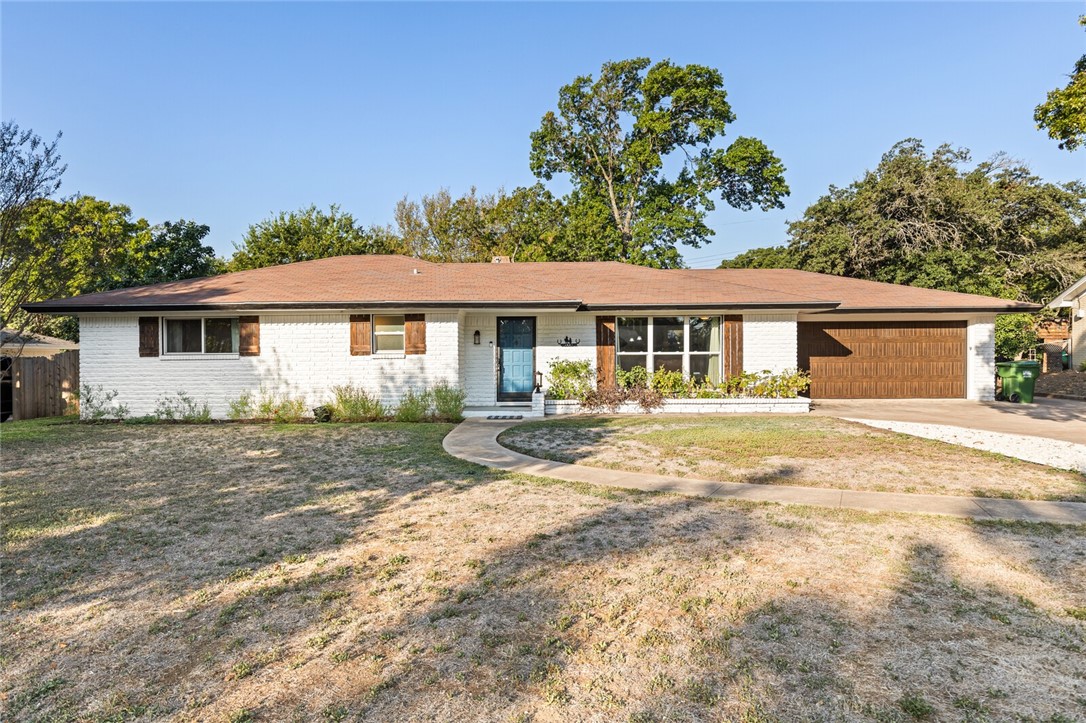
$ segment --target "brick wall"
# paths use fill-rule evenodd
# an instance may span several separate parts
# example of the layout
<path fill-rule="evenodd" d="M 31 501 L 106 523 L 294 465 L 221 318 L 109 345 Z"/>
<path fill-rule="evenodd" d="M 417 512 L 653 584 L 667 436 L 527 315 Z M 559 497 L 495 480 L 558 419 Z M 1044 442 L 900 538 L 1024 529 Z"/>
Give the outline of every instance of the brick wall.
<path fill-rule="evenodd" d="M 262 386 L 271 391 L 304 397 L 309 407 L 328 401 L 330 386 L 353 381 L 380 396 L 387 404 L 395 403 L 406 388 L 423 388 L 444 379 L 455 385 L 459 377 L 457 314 L 426 314 L 427 354 L 393 357 L 349 355 L 349 322 L 347 314 L 323 313 L 318 314 L 260 314 L 260 356 L 219 358 L 210 355 L 139 357 L 137 315 L 85 315 L 80 318 L 81 349 L 80 374 L 83 383 L 119 392 L 116 403 L 128 405 L 131 415 L 151 414 L 159 397 L 183 391 L 198 402 L 207 401 L 215 418 L 226 417 L 227 403 L 247 391 L 256 392 Z"/>
<path fill-rule="evenodd" d="M 744 371 L 757 372 L 768 370 L 774 373 L 796 368 L 798 362 L 797 335 L 797 314 L 773 314 L 743 313 L 743 345 Z"/>

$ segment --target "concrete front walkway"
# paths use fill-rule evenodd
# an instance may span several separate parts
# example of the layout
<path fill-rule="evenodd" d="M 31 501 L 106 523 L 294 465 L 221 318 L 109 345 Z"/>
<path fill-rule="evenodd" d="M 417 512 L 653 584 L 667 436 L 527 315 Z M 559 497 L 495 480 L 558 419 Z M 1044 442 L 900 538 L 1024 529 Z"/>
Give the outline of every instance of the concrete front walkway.
<path fill-rule="evenodd" d="M 542 460 L 509 450 L 497 442 L 498 434 L 519 422 L 469 419 L 452 430 L 443 441 L 444 449 L 453 456 L 485 466 L 518 473 L 597 485 L 673 493 L 721 499 L 737 499 L 877 511 L 932 514 L 984 519 L 1006 519 L 1042 522 L 1086 524 L 1086 503 L 1036 501 L 873 492 L 820 488 L 721 482 L 603 469 Z"/>

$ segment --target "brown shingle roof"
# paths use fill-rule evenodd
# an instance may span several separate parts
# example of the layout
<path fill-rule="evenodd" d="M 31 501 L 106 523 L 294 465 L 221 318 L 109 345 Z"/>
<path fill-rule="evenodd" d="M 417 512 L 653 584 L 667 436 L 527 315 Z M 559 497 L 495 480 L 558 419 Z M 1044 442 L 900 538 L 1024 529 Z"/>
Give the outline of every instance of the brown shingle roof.
<path fill-rule="evenodd" d="M 498 264 L 433 263 L 402 256 L 343 256 L 201 278 L 97 293 L 25 305 L 30 311 L 64 313 L 91 311 L 180 310 L 239 308 L 330 308 L 413 307 L 417 308 L 526 307 L 581 309 L 692 308 L 789 308 L 819 310 L 889 310 L 906 309 L 1007 311 L 1035 309 L 1033 305 L 987 297 L 922 289 L 791 270 L 659 270 L 615 262 L 553 262 Z"/>

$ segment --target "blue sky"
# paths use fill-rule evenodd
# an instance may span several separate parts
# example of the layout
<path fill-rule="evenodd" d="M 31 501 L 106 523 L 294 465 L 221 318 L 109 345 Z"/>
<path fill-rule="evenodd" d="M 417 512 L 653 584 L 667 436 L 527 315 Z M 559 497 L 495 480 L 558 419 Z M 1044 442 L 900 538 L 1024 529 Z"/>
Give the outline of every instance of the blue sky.
<path fill-rule="evenodd" d="M 976 160 L 1004 150 L 1050 181 L 1086 177 L 1086 152 L 1066 153 L 1033 126 L 1032 110 L 1050 88 L 1063 85 L 1086 40 L 1076 21 L 1081 3 L 523 4 L 3 3 L 0 7 L 1 115 L 48 137 L 63 130 L 62 153 L 69 166 L 61 194 L 80 192 L 127 205 L 151 222 L 187 218 L 211 225 L 211 245 L 228 254 L 250 224 L 280 210 L 337 203 L 363 223 L 391 223 L 395 201 L 448 187 L 456 195 L 476 186 L 483 192 L 533 183 L 528 167 L 529 135 L 555 104 L 559 87 L 580 74 L 596 72 L 605 60 L 642 56 L 720 68 L 737 120 L 727 134 L 760 137 L 783 159 L 792 191 L 784 211 L 744 213 L 724 208 L 709 217 L 718 234 L 711 245 L 683 251 L 691 266 L 709 266 L 746 248 L 784 242 L 787 224 L 833 184 L 847 186 L 895 142 L 909 136 L 970 147 Z"/>

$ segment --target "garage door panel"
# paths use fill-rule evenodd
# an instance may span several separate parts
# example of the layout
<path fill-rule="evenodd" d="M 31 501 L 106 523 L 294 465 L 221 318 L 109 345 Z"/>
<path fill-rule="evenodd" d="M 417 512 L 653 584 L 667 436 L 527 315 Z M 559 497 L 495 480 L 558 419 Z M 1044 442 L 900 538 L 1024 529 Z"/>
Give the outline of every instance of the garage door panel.
<path fill-rule="evenodd" d="M 799 365 L 810 372 L 812 379 L 811 398 L 959 398 L 965 396 L 966 353 L 965 322 L 800 322 L 799 327 Z"/>

